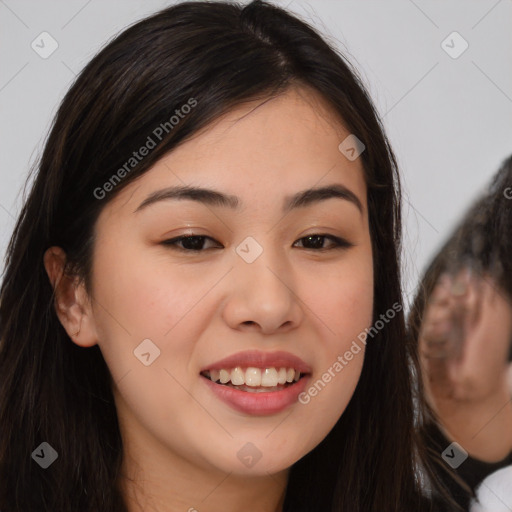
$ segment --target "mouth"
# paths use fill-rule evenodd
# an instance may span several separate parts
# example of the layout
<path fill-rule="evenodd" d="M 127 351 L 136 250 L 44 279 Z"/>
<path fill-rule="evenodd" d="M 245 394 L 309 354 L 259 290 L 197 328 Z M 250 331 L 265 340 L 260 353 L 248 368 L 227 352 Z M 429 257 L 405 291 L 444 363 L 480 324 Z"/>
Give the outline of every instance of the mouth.
<path fill-rule="evenodd" d="M 292 367 L 267 367 L 263 368 L 253 367 L 242 367 L 238 366 L 233 368 L 214 369 L 202 371 L 200 375 L 216 384 L 233 388 L 243 392 L 254 393 L 262 393 L 279 392 L 291 386 L 304 378 L 308 374 Z"/>
<path fill-rule="evenodd" d="M 306 387 L 312 373 L 312 368 L 299 357 L 291 353 L 282 351 L 270 352 L 252 350 L 237 353 L 200 369 L 200 376 L 212 395 L 236 411 L 250 415 L 270 415 L 279 413 L 296 404 L 299 396 Z"/>

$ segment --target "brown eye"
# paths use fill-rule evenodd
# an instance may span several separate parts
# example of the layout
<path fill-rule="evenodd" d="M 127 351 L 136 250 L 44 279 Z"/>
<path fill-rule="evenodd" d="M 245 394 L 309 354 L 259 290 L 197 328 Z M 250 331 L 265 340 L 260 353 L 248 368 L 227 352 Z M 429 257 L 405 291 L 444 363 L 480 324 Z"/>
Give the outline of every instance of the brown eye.
<path fill-rule="evenodd" d="M 319 250 L 345 249 L 353 246 L 354 245 L 344 239 L 330 235 L 322 234 L 312 234 L 298 240 L 302 241 L 302 247 L 306 249 Z M 327 239 L 331 240 L 331 247 L 325 247 L 324 243 Z"/>
<path fill-rule="evenodd" d="M 186 235 L 163 241 L 161 245 L 170 246 L 179 250 L 185 251 L 189 251 L 200 252 L 204 250 L 204 246 L 206 241 L 210 240 L 216 243 L 218 243 L 210 237 L 202 235 Z"/>

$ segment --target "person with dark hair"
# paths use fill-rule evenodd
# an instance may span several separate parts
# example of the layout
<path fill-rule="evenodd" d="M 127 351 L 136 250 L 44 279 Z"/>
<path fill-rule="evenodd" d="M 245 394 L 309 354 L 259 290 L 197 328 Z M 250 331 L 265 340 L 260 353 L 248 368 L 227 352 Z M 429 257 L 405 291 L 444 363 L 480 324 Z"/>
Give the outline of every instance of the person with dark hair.
<path fill-rule="evenodd" d="M 512 365 L 512 226 L 512 156 L 504 161 L 489 187 L 469 210 L 426 270 L 408 319 L 411 337 L 419 344 L 425 389 L 434 413 L 424 426 L 424 433 L 434 453 L 444 455 L 438 458 L 438 476 L 458 504 L 465 510 L 471 505 L 471 511 L 482 512 L 505 510 L 512 502 L 509 483 L 512 460 L 512 390 L 510 379 Z"/>
<path fill-rule="evenodd" d="M 186 2 L 173 5 L 127 28 L 107 45 L 83 69 L 61 103 L 9 245 L 0 296 L 0 509 L 4 512 L 242 511 L 261 512 L 427 512 L 438 499 L 432 473 L 414 422 L 425 406 L 421 393 L 412 400 L 412 368 L 417 368 L 416 348 L 406 338 L 400 277 L 401 209 L 397 163 L 375 109 L 354 68 L 310 26 L 283 9 L 257 0 L 243 6 L 233 2 Z"/>

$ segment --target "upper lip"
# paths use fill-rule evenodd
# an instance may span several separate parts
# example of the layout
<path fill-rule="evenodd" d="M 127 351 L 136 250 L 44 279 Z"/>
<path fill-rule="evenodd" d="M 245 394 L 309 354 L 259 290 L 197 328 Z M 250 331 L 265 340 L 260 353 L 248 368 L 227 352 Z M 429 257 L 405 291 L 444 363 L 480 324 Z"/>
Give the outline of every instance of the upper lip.
<path fill-rule="evenodd" d="M 214 370 L 229 369 L 237 367 L 253 367 L 262 369 L 274 367 L 279 368 L 284 367 L 289 368 L 293 368 L 303 373 L 311 373 L 311 368 L 299 357 L 285 351 L 266 352 L 251 350 L 237 353 L 202 368 L 201 372 L 209 370 Z"/>

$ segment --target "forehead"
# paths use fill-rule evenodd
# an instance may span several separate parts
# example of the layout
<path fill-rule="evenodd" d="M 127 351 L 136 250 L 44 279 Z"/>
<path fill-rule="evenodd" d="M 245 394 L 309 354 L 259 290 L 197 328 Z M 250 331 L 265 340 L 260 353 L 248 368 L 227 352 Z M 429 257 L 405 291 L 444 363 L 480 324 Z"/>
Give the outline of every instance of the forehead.
<path fill-rule="evenodd" d="M 299 190 L 337 183 L 341 183 L 355 193 L 366 209 L 366 188 L 361 158 L 350 161 L 337 148 L 350 133 L 321 96 L 310 89 L 294 88 L 274 98 L 251 101 L 238 106 L 199 131 L 160 160 L 150 170 L 124 189 L 114 201 L 124 204 L 133 210 L 148 194 L 166 186 L 179 185 L 208 186 L 240 197 L 242 206 L 258 203 L 262 208 L 267 208 L 271 203 L 281 205 L 283 196 L 290 196 Z"/>

